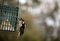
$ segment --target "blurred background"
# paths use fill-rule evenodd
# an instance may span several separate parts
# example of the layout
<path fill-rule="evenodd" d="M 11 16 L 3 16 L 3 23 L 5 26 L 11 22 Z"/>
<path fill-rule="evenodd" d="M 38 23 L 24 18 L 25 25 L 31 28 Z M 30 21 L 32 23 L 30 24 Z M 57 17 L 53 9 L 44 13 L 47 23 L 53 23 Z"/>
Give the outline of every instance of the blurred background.
<path fill-rule="evenodd" d="M 25 29 L 23 36 L 20 36 L 18 40 L 17 40 L 17 36 L 18 32 L 17 33 L 18 29 L 15 31 L 17 32 L 10 32 L 0 31 L 0 41 L 55 41 L 60 41 L 60 0 L 0 0 L 0 4 L 8 5 L 18 7 L 19 9 L 18 14 L 18 18 L 23 18 L 25 21 L 26 26 Z M 16 27 L 18 28 L 18 26 Z"/>

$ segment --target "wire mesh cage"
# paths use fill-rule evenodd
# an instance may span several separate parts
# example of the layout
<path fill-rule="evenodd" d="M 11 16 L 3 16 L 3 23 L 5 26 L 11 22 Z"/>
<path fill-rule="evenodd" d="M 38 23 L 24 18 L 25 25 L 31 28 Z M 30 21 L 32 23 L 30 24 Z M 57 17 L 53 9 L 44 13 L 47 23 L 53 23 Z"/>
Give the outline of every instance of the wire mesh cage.
<path fill-rule="evenodd" d="M 0 4 L 0 30 L 5 31 L 16 31 L 17 20 L 18 16 L 18 7 L 9 6 Z"/>

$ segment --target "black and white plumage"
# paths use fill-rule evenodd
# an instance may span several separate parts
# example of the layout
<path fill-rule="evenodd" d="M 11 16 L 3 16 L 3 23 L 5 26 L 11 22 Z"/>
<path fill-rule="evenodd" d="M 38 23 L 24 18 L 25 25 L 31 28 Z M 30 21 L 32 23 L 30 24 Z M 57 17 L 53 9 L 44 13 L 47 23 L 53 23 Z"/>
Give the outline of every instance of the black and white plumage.
<path fill-rule="evenodd" d="M 24 20 L 22 18 L 20 19 L 19 20 L 19 30 L 17 38 L 18 40 L 19 36 L 22 36 L 24 34 L 25 24 Z"/>

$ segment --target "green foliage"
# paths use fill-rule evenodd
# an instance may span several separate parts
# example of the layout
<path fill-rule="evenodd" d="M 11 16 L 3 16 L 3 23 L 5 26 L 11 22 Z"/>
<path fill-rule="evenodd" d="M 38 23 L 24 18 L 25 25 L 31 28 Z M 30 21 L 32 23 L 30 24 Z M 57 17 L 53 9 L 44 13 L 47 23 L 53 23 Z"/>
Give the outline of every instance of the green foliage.
<path fill-rule="evenodd" d="M 35 3 L 40 3 L 39 0 L 31 0 Z"/>

